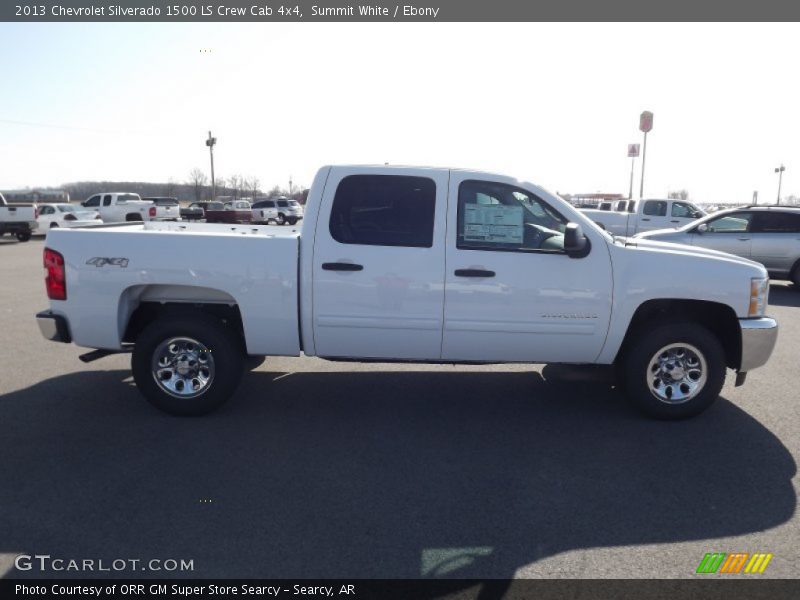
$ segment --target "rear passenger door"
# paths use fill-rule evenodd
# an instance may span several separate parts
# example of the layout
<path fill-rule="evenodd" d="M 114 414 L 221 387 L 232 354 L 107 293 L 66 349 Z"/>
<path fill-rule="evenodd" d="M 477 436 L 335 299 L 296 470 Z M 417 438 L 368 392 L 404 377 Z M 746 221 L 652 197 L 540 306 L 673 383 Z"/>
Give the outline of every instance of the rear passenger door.
<path fill-rule="evenodd" d="M 316 355 L 327 357 L 376 358 L 435 360 L 440 358 L 444 293 L 444 244 L 448 172 L 422 169 L 375 169 L 366 174 L 360 169 L 333 168 L 329 174 L 315 230 L 313 268 L 313 324 Z"/>
<path fill-rule="evenodd" d="M 768 270 L 782 274 L 788 274 L 800 256 L 800 212 L 770 210 L 754 211 L 752 226 L 751 258 L 763 264 Z"/>
<path fill-rule="evenodd" d="M 670 223 L 667 216 L 668 204 L 667 200 L 644 200 L 642 207 L 642 213 L 639 217 L 638 231 L 640 232 L 658 229 L 675 227 Z"/>

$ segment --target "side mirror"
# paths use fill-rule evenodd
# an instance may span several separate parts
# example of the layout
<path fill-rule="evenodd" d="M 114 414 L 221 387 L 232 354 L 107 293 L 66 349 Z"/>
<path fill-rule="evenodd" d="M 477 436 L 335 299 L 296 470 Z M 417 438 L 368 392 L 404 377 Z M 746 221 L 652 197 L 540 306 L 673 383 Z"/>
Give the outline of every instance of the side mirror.
<path fill-rule="evenodd" d="M 694 211 L 692 214 L 692 218 L 694 218 L 696 219 L 701 217 L 704 214 L 698 211 Z"/>
<path fill-rule="evenodd" d="M 82 207 L 86 207 L 88 202 L 84 201 L 80 203 Z"/>
<path fill-rule="evenodd" d="M 570 222 L 566 226 L 564 234 L 564 251 L 572 258 L 580 258 L 585 256 L 589 253 L 590 243 L 584 234 L 579 224 Z"/>
<path fill-rule="evenodd" d="M 706 233 L 708 230 L 708 225 L 705 223 L 701 223 L 703 224 L 698 225 L 696 229 L 696 232 L 700 234 Z"/>

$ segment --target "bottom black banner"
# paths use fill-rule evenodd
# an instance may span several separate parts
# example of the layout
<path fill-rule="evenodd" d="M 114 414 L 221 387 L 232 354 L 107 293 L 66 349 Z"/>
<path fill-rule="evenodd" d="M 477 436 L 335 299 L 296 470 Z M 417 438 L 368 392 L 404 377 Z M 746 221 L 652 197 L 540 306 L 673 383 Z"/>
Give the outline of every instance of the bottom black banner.
<path fill-rule="evenodd" d="M 563 580 L 546 579 L 474 580 L 248 580 L 68 580 L 3 579 L 0 583 L 0 598 L 34 598 L 38 597 L 81 598 L 169 598 L 176 599 L 229 598 L 236 597 L 266 599 L 270 598 L 316 600 L 327 598 L 362 600 L 394 600 L 446 598 L 456 600 L 520 599 L 621 600 L 683 600 L 736 600 L 740 598 L 751 600 L 776 600 L 800 598 L 800 580 L 774 579 L 744 580 L 697 579 Z"/>

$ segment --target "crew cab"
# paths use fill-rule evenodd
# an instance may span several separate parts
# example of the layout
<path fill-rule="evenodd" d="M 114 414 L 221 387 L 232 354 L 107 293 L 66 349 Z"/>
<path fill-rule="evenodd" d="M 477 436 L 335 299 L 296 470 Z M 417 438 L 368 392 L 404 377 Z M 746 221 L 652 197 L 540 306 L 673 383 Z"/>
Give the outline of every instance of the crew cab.
<path fill-rule="evenodd" d="M 775 342 L 779 325 L 766 315 L 768 280 L 764 266 L 728 254 L 665 243 L 614 238 L 561 198 L 532 183 L 477 171 L 381 166 L 328 166 L 319 170 L 310 189 L 303 232 L 273 226 L 154 223 L 49 232 L 44 255 L 50 309 L 36 315 L 43 337 L 98 350 L 83 355 L 85 361 L 115 352 L 131 351 L 133 377 L 142 394 L 157 407 L 172 414 L 193 415 L 209 412 L 235 393 L 245 365 L 266 356 L 316 356 L 332 360 L 446 363 L 571 363 L 616 365 L 620 384 L 644 413 L 667 420 L 701 413 L 717 399 L 729 368 L 737 371 L 736 384 L 742 384 L 748 372 L 767 363 Z"/>
<path fill-rule="evenodd" d="M 681 227 L 707 214 L 693 204 L 684 200 L 666 199 L 646 199 L 637 201 L 629 200 L 620 200 L 615 202 L 608 209 L 582 209 L 583 212 L 599 225 L 614 235 L 627 236 L 632 236 L 636 233 L 658 229 Z"/>
<path fill-rule="evenodd" d="M 33 204 L 25 203 L 8 203 L 3 195 L 0 193 L 0 237 L 8 233 L 16 237 L 19 241 L 24 242 L 30 240 L 33 231 L 37 229 L 38 208 Z"/>
<path fill-rule="evenodd" d="M 103 222 L 108 223 L 148 221 L 156 220 L 157 215 L 157 208 L 151 201 L 143 201 L 139 195 L 134 193 L 124 193 L 116 192 L 95 194 L 81 204 L 83 207 L 98 211 Z"/>

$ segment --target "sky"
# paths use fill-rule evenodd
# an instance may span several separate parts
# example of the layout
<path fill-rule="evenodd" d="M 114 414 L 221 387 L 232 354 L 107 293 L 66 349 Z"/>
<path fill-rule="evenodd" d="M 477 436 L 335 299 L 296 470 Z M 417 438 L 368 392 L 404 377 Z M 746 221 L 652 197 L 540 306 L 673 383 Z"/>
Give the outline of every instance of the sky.
<path fill-rule="evenodd" d="M 86 180 L 185 182 L 194 167 L 209 171 L 208 150 L 204 143 L 210 129 L 216 138 L 215 163 L 217 176 L 256 176 L 264 188 L 308 185 L 322 164 L 381 163 L 473 168 L 511 175 L 562 193 L 628 193 L 631 162 L 626 156 L 627 144 L 643 142 L 637 124 L 642 110 L 654 112 L 654 125 L 647 142 L 645 196 L 656 197 L 684 188 L 694 201 L 716 203 L 749 202 L 757 189 L 761 202 L 777 198 L 777 165 L 786 164 L 781 195 L 800 194 L 800 133 L 799 86 L 795 71 L 799 24 L 630 24 L 272 23 L 178 24 L 2 23 L 0 31 L 0 190 L 46 186 Z M 634 198 L 638 196 L 641 158 L 635 164 Z"/>

